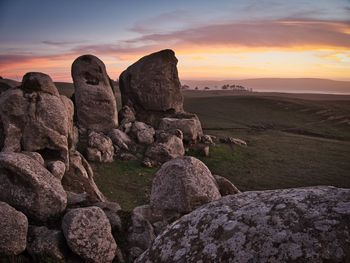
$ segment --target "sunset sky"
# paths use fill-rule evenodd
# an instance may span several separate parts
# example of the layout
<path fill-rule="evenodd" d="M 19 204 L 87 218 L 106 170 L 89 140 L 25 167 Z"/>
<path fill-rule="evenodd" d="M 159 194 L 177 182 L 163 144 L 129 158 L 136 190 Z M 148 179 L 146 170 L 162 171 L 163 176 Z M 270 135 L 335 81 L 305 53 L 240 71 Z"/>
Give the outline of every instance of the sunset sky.
<path fill-rule="evenodd" d="M 40 71 L 48 74 L 56 81 L 71 81 L 70 67 L 76 57 L 88 53 L 96 55 L 103 60 L 112 79 L 116 79 L 125 68 L 143 56 L 152 52 L 167 48 L 173 49 L 179 61 L 179 73 L 181 79 L 238 79 L 262 77 L 296 77 L 327 78 L 339 80 L 350 80 L 350 0 L 286 1 L 242 0 L 220 1 L 207 0 L 148 1 L 76 0 L 45 1 L 33 0 L 0 0 L 0 76 L 21 80 L 23 74 L 29 71 Z"/>

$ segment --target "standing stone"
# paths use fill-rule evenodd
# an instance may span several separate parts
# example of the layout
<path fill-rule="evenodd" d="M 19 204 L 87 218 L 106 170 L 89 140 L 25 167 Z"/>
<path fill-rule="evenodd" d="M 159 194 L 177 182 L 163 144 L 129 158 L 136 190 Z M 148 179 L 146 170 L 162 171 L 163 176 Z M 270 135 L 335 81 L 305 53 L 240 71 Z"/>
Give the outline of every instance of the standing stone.
<path fill-rule="evenodd" d="M 123 106 L 128 106 L 134 109 L 138 120 L 156 126 L 160 117 L 171 113 L 183 111 L 183 97 L 181 91 L 181 86 L 178 75 L 177 66 L 178 61 L 173 50 L 163 50 L 144 57 L 139 60 L 130 66 L 120 75 L 119 82 Z"/>
<path fill-rule="evenodd" d="M 63 218 L 62 227 L 64 235 L 71 250 L 81 257 L 87 262 L 100 263 L 108 263 L 112 261 L 116 254 L 117 246 L 111 232 L 111 226 L 106 215 L 101 208 L 93 206 L 93 207 L 71 209 Z"/>
<path fill-rule="evenodd" d="M 28 226 L 28 221 L 25 215 L 4 202 L 0 202 L 0 255 L 5 255 L 9 256 L 14 255 L 18 255 L 26 249 L 27 234 Z"/>
<path fill-rule="evenodd" d="M 72 76 L 75 88 L 75 102 L 77 114 L 77 120 L 79 128 L 84 131 L 91 130 L 99 132 L 108 132 L 109 130 L 117 128 L 118 124 L 118 119 L 116 102 L 106 69 L 104 63 L 96 57 L 92 55 L 84 55 L 77 58 L 72 65 Z"/>

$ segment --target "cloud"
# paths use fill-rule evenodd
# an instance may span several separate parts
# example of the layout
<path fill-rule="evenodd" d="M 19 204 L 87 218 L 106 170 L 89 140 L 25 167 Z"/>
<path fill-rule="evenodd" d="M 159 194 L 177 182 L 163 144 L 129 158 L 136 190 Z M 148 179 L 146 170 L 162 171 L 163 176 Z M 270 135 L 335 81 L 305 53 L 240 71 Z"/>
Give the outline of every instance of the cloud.
<path fill-rule="evenodd" d="M 84 41 L 52 41 L 48 40 L 46 41 L 42 41 L 41 43 L 51 46 L 61 47 L 64 46 L 68 46 L 82 43 Z"/>

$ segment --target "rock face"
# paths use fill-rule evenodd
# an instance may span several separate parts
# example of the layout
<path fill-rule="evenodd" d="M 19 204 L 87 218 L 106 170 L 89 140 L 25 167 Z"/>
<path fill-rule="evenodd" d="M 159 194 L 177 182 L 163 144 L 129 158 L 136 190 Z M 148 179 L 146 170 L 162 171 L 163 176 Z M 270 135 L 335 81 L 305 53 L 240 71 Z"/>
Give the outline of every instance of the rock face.
<path fill-rule="evenodd" d="M 5 255 L 9 256 L 14 255 L 18 255 L 26 249 L 27 234 L 28 226 L 28 221 L 25 215 L 7 204 L 3 202 L 0 202 L 0 255 Z"/>
<path fill-rule="evenodd" d="M 182 214 L 187 213 L 204 204 L 222 198 L 216 184 L 215 180 L 207 167 L 199 160 L 193 157 L 186 157 L 174 159 L 163 164 L 155 176 L 153 180 L 150 203 L 153 208 L 164 211 L 172 211 Z"/>
<path fill-rule="evenodd" d="M 81 208 L 73 209 L 64 216 L 62 224 L 62 229 L 68 245 L 71 249 L 74 252 L 84 259 L 87 262 L 101 263 L 106 262 L 104 263 L 112 262 L 116 252 L 117 247 L 111 232 L 111 227 L 107 217 L 103 211 L 103 210 L 97 207 L 88 207 L 86 208 Z"/>
<path fill-rule="evenodd" d="M 117 128 L 118 124 L 118 119 L 116 103 L 104 63 L 99 59 L 92 55 L 84 55 L 77 58 L 72 65 L 72 76 L 75 88 L 75 101 L 77 116 L 77 120 L 79 128 L 84 131 L 91 130 L 99 132 L 107 132 L 112 129 Z"/>
<path fill-rule="evenodd" d="M 120 75 L 119 82 L 123 106 L 128 106 L 134 109 L 136 114 L 136 118 L 139 120 L 155 126 L 161 116 L 176 112 L 183 112 L 183 97 L 181 91 L 181 85 L 178 77 L 177 66 L 177 61 L 175 54 L 172 50 L 163 50 L 144 57 L 139 60 L 129 67 Z"/>
<path fill-rule="evenodd" d="M 198 140 L 203 134 L 201 124 L 197 116 L 193 115 L 193 117 L 189 118 L 163 118 L 160 120 L 159 129 L 165 130 L 169 130 L 178 129 L 182 131 L 184 136 L 184 141 L 187 142 L 194 142 Z"/>
<path fill-rule="evenodd" d="M 237 195 L 225 197 L 218 201 L 206 205 L 183 217 L 170 226 L 155 240 L 150 249 L 137 259 L 137 263 L 165 262 L 169 263 L 180 262 L 185 258 L 187 262 L 343 262 L 348 262 L 350 219 L 350 189 L 343 189 L 332 187 L 311 187 L 303 188 L 241 193 Z"/>
<path fill-rule="evenodd" d="M 4 137 L 2 151 L 28 151 L 32 152 L 36 151 L 42 154 L 45 159 L 58 159 L 68 165 L 68 142 L 69 124 L 68 113 L 62 100 L 54 84 L 49 76 L 42 73 L 31 72 L 26 74 L 23 78 L 23 82 L 21 88 L 12 88 L 3 93 L 0 98 L 0 116 Z"/>
<path fill-rule="evenodd" d="M 38 162 L 34 159 L 24 154 L 18 153 L 8 153 L 0 152 L 0 200 L 6 202 L 31 218 L 41 221 L 45 221 L 53 217 L 57 217 L 65 210 L 67 202 L 67 197 L 59 179 L 55 177 Z"/>
<path fill-rule="evenodd" d="M 101 162 L 111 162 L 113 161 L 114 151 L 113 144 L 110 138 L 101 133 L 96 133 L 98 132 L 91 131 L 88 136 L 88 146 L 86 150 L 87 159 L 90 161 Z"/>

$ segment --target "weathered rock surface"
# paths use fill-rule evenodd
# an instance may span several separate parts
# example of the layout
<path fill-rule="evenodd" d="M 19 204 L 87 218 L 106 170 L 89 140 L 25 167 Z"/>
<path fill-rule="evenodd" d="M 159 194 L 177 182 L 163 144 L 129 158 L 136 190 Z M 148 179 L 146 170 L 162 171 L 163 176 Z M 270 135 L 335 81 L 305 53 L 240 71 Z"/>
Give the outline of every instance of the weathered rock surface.
<path fill-rule="evenodd" d="M 153 127 L 142 122 L 137 121 L 135 122 L 134 122 L 132 127 L 131 130 L 132 134 L 136 137 L 138 143 L 139 142 L 141 144 L 149 145 L 153 143 L 154 141 L 155 131 Z"/>
<path fill-rule="evenodd" d="M 213 175 L 215 179 L 219 189 L 221 195 L 223 196 L 235 194 L 241 193 L 238 189 L 238 188 L 233 185 L 229 180 L 224 177 L 217 175 Z"/>
<path fill-rule="evenodd" d="M 64 217 L 62 223 L 62 229 L 68 245 L 71 249 L 74 252 L 84 259 L 87 262 L 105 263 L 112 262 L 113 258 L 115 257 L 117 246 L 111 232 L 111 227 L 107 217 L 103 211 L 103 210 L 97 207 L 89 207 L 85 208 L 78 208 L 70 210 Z"/>
<path fill-rule="evenodd" d="M 44 258 L 57 261 L 65 259 L 65 255 L 67 254 L 68 248 L 66 244 L 65 245 L 65 240 L 63 235 L 61 231 L 57 230 L 51 230 L 44 226 L 39 227 L 37 226 L 29 226 L 28 236 L 27 251 L 34 258 Z"/>
<path fill-rule="evenodd" d="M 93 178 L 93 172 L 89 164 L 81 154 L 77 151 L 71 151 L 69 157 L 70 155 L 70 165 L 69 170 L 67 170 L 62 180 L 63 187 L 68 191 L 76 193 L 82 193 L 86 192 L 88 196 L 88 199 L 92 202 L 105 201 L 105 198 L 96 185 Z"/>
<path fill-rule="evenodd" d="M 96 57 L 92 55 L 84 55 L 77 58 L 72 65 L 72 76 L 75 88 L 75 101 L 78 125 L 81 130 L 91 130 L 99 132 L 108 132 L 109 130 L 117 128 L 118 124 L 118 119 L 116 103 L 110 82 L 104 63 Z"/>
<path fill-rule="evenodd" d="M 28 221 L 25 215 L 15 209 L 9 205 L 5 203 L 0 201 L 0 255 L 5 255 L 9 256 L 14 255 L 18 255 L 26 249 L 27 234 L 28 226 Z"/>
<path fill-rule="evenodd" d="M 51 218 L 59 216 L 66 209 L 67 199 L 66 193 L 64 190 L 59 179 L 55 177 L 37 161 L 27 155 L 19 153 L 8 153 L 0 152 L 0 200 L 6 202 L 31 218 L 41 221 L 45 221 Z"/>
<path fill-rule="evenodd" d="M 125 150 L 128 151 L 132 149 L 133 147 L 134 142 L 131 139 L 126 133 L 118 129 L 114 129 L 110 131 L 108 135 L 109 137 L 112 141 L 115 148 L 117 147 L 121 150 Z"/>
<path fill-rule="evenodd" d="M 160 121 L 159 125 L 159 129 L 164 130 L 171 130 L 178 129 L 182 131 L 184 136 L 184 141 L 187 142 L 194 142 L 198 140 L 203 134 L 201 124 L 198 118 L 195 115 L 191 118 L 162 118 Z"/>
<path fill-rule="evenodd" d="M 118 211 L 122 210 L 121 209 L 120 205 L 118 203 L 114 202 L 110 202 L 106 201 L 107 202 L 102 202 L 94 203 L 93 206 L 96 206 L 102 209 L 106 215 L 109 221 L 111 226 L 112 232 L 117 231 L 121 232 L 122 228 L 122 225 L 121 220 L 118 214 Z"/>
<path fill-rule="evenodd" d="M 61 99 L 64 104 L 65 108 L 67 112 L 68 122 L 68 148 L 71 149 L 75 149 L 75 147 L 78 141 L 79 137 L 78 133 L 78 129 L 74 126 L 74 105 L 72 100 L 67 97 L 63 95 L 60 95 Z"/>
<path fill-rule="evenodd" d="M 121 124 L 123 124 L 136 121 L 136 117 L 133 108 L 130 107 L 126 105 L 124 105 L 120 111 L 119 110 L 118 117 L 119 119 Z"/>
<path fill-rule="evenodd" d="M 204 204 L 221 198 L 221 196 L 214 179 L 211 173 L 204 163 L 193 157 L 186 156 L 184 157 L 171 160 L 163 164 L 153 179 L 152 188 L 150 199 L 150 203 L 153 208 L 163 211 L 172 211 L 183 214 L 187 213 Z"/>
<path fill-rule="evenodd" d="M 170 113 L 179 112 L 183 112 L 183 97 L 181 91 L 181 85 L 178 77 L 177 66 L 177 61 L 175 54 L 172 50 L 163 50 L 144 57 L 139 60 L 129 67 L 120 75 L 119 82 L 123 106 L 128 106 L 134 109 L 138 120 L 142 121 L 155 126 L 161 116 L 165 116 Z"/>
<path fill-rule="evenodd" d="M 98 132 L 91 131 L 88 136 L 88 146 L 86 150 L 87 159 L 90 161 L 99 162 L 111 162 L 113 161 L 114 153 L 114 149 L 112 141 L 110 138 L 101 133 L 96 133 Z"/>
<path fill-rule="evenodd" d="M 201 207 L 170 225 L 154 242 L 149 250 L 144 253 L 136 262 L 140 263 L 163 262 L 171 263 L 176 262 L 202 262 L 338 262 L 345 262 L 349 261 L 350 213 L 350 189 L 344 189 L 332 187 L 311 187 L 302 188 L 243 193 L 229 196 Z"/>
<path fill-rule="evenodd" d="M 49 161 L 47 164 L 47 168 L 52 174 L 53 175 L 61 181 L 65 173 L 66 169 L 66 167 L 64 163 L 60 161 Z"/>
<path fill-rule="evenodd" d="M 44 159 L 57 159 L 62 160 L 67 166 L 68 162 L 68 144 L 69 122 L 68 113 L 62 100 L 54 84 L 49 76 L 42 73 L 31 72 L 26 74 L 23 78 L 22 87 L 10 89 L 3 93 L 0 98 L 0 115 L 4 136 L 3 146 L 2 151 L 24 151 L 37 152 L 41 153 Z"/>

